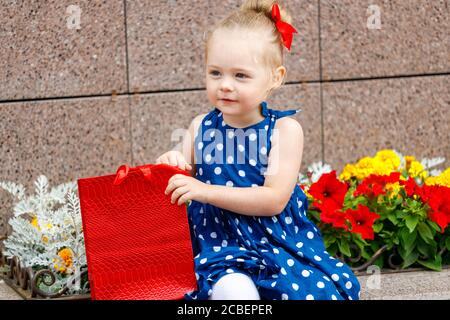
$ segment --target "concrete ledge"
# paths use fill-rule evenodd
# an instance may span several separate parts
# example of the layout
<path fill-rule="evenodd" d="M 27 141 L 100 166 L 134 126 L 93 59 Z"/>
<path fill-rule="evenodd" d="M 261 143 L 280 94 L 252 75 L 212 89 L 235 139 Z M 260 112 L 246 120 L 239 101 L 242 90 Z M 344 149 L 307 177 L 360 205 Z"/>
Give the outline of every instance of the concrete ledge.
<path fill-rule="evenodd" d="M 448 267 L 439 272 L 433 271 L 424 271 L 402 272 L 361 275 L 358 276 L 361 286 L 361 300 L 450 300 L 450 268 Z"/>
<path fill-rule="evenodd" d="M 0 300 L 23 300 L 23 298 L 10 287 L 2 280 L 0 278 Z"/>
<path fill-rule="evenodd" d="M 431 271 L 413 271 L 393 272 L 377 274 L 357 275 L 361 285 L 361 300 L 450 300 L 450 268 L 448 267 L 439 272 Z M 0 300 L 22 300 L 22 297 L 11 288 L 2 280 L 0 280 Z"/>

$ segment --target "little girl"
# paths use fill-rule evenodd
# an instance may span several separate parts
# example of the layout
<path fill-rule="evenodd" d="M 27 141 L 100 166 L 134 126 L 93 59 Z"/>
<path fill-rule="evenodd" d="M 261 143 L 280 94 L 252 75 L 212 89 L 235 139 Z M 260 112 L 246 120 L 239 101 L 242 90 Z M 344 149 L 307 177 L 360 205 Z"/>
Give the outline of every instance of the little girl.
<path fill-rule="evenodd" d="M 306 216 L 308 206 L 305 194 L 297 184 L 303 149 L 303 132 L 300 124 L 289 116 L 301 110 L 278 111 L 268 107 L 266 100 L 272 90 L 282 85 L 286 72 L 283 62 L 283 47 L 289 49 L 295 29 L 289 24 L 291 20 L 285 9 L 272 1 L 246 0 L 238 11 L 226 18 L 208 34 L 206 45 L 206 87 L 209 100 L 215 108 L 208 113 L 198 116 L 193 120 L 183 144 L 183 151 L 170 151 L 157 158 L 156 163 L 167 163 L 189 171 L 193 177 L 177 174 L 170 178 L 166 191 L 172 202 L 180 205 L 189 201 L 188 214 L 195 258 L 195 267 L 198 289 L 185 295 L 186 299 L 249 299 L 359 299 L 360 285 L 348 266 L 329 255 L 325 248 L 320 232 Z"/>

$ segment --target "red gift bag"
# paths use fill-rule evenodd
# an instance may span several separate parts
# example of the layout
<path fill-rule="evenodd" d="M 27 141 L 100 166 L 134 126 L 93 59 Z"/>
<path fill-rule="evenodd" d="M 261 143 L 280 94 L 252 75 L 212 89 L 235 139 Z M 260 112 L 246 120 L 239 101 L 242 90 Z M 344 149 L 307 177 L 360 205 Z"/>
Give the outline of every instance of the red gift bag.
<path fill-rule="evenodd" d="M 160 300 L 182 299 L 185 293 L 196 289 L 192 247 L 187 217 L 186 205 L 171 204 L 169 195 L 164 194 L 168 181 L 172 175 L 179 173 L 189 175 L 186 171 L 166 164 L 150 165 L 133 168 L 124 165 L 120 167 L 115 175 L 102 176 L 79 179 L 78 186 L 88 268 L 88 274 L 92 299 L 156 299 Z"/>

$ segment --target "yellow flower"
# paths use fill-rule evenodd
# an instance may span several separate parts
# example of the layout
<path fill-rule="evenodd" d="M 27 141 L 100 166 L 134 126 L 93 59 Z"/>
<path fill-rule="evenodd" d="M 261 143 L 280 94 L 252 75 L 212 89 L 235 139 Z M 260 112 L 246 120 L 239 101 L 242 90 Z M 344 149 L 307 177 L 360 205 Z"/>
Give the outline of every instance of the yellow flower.
<path fill-rule="evenodd" d="M 344 168 L 342 172 L 338 177 L 342 180 L 347 181 L 354 177 L 358 179 L 358 180 L 362 180 L 372 174 L 381 175 L 389 175 L 393 172 L 400 172 L 401 159 L 393 150 L 389 150 L 385 149 L 387 150 L 382 150 L 376 153 L 375 157 L 364 157 L 359 160 L 356 164 L 347 164 Z M 411 157 L 406 160 L 408 161 L 412 161 Z M 426 173 L 422 173 L 422 177 L 423 175 Z M 417 168 L 417 165 L 414 166 Z"/>
<path fill-rule="evenodd" d="M 344 168 L 342 172 L 339 177 L 340 179 L 345 181 L 349 180 L 353 177 L 355 177 L 359 180 L 362 180 L 372 174 L 383 175 L 388 175 L 392 172 L 398 169 L 398 167 L 400 164 L 400 160 L 396 154 L 392 151 L 388 150 L 381 150 L 374 158 L 368 157 L 364 157 L 359 160 L 356 164 L 347 164 Z"/>
<path fill-rule="evenodd" d="M 397 170 L 398 170 L 399 167 L 401 163 L 401 160 L 397 154 L 392 150 L 381 150 L 375 155 L 375 159 L 381 161 L 385 166 L 390 167 L 392 171 Z"/>
<path fill-rule="evenodd" d="M 356 167 L 360 174 L 365 174 L 363 175 L 368 176 L 374 169 L 374 165 L 373 158 L 369 157 L 363 157 L 357 162 Z"/>
<path fill-rule="evenodd" d="M 402 186 L 397 182 L 393 183 L 387 183 L 385 186 L 385 188 L 388 193 L 388 198 L 390 199 L 399 197 L 399 193 L 402 188 Z"/>
<path fill-rule="evenodd" d="M 41 228 L 39 227 L 38 220 L 36 216 L 33 216 L 33 217 L 30 223 L 39 231 L 41 231 Z M 49 240 L 47 236 L 43 235 L 42 234 L 41 240 L 46 244 L 47 244 Z M 52 224 L 47 224 L 47 228 L 49 229 L 53 227 Z"/>
<path fill-rule="evenodd" d="M 425 181 L 425 185 L 440 185 L 439 182 L 439 176 L 430 176 L 432 177 L 428 177 Z"/>
<path fill-rule="evenodd" d="M 374 172 L 374 163 L 372 158 L 368 157 L 364 157 L 357 162 L 353 169 L 353 176 L 357 178 L 359 180 L 361 180 L 365 178 Z"/>
<path fill-rule="evenodd" d="M 306 188 L 305 190 L 302 191 L 304 192 L 306 196 L 311 198 L 312 197 Z"/>
<path fill-rule="evenodd" d="M 425 184 L 428 185 L 438 185 L 448 187 L 450 188 L 450 167 L 448 168 L 438 176 L 434 177 L 435 176 L 429 177 L 425 180 Z"/>
<path fill-rule="evenodd" d="M 384 162 L 377 158 L 374 158 L 373 161 L 373 169 L 371 172 L 371 174 L 382 175 L 388 175 L 392 172 L 396 170 L 390 161 L 388 161 Z"/>
<path fill-rule="evenodd" d="M 39 227 L 38 220 L 36 216 L 33 216 L 33 217 L 30 223 L 39 231 L 41 231 L 41 228 Z M 54 226 L 50 223 L 49 222 L 46 226 L 47 229 L 50 229 Z"/>
<path fill-rule="evenodd" d="M 414 178 L 417 177 L 422 178 L 420 179 L 425 180 L 428 175 L 427 171 L 426 171 L 421 163 L 417 161 L 412 161 L 407 167 L 408 173 L 410 176 Z"/>
<path fill-rule="evenodd" d="M 415 157 L 413 156 L 406 156 L 404 157 L 405 161 L 405 169 L 409 170 L 410 167 L 412 162 L 415 161 L 417 161 Z"/>
<path fill-rule="evenodd" d="M 376 153 L 375 158 L 376 158 L 382 161 L 385 161 L 393 159 L 397 159 L 399 160 L 398 162 L 400 163 L 400 160 L 397 155 L 393 150 L 387 149 L 383 149 L 385 150 L 381 150 Z"/>
<path fill-rule="evenodd" d="M 30 222 L 34 227 L 40 231 L 40 227 L 39 227 L 37 218 L 35 215 L 32 219 L 32 221 Z"/>
<path fill-rule="evenodd" d="M 71 249 L 69 248 L 64 248 L 58 252 L 59 260 L 58 262 L 62 262 L 60 266 L 58 263 L 54 263 L 54 268 L 58 271 L 62 273 L 72 273 L 73 271 L 73 253 Z M 56 258 L 52 261 L 56 262 Z"/>
<path fill-rule="evenodd" d="M 350 164 L 346 164 L 342 172 L 339 176 L 339 179 L 344 181 L 348 181 L 349 180 L 353 177 L 355 176 L 355 174 L 354 165 Z"/>
<path fill-rule="evenodd" d="M 377 198 L 377 204 L 381 205 L 384 201 L 384 195 L 379 195 Z"/>

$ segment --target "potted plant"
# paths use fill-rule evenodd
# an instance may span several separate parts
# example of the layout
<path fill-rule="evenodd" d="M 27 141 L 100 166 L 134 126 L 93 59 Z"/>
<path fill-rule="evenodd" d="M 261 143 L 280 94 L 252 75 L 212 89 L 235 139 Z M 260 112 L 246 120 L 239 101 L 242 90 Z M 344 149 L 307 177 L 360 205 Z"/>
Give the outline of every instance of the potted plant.
<path fill-rule="evenodd" d="M 14 216 L 8 221 L 12 228 L 12 232 L 3 243 L 4 247 L 2 260 L 3 264 L 2 270 L 4 281 L 25 298 L 35 298 L 39 297 L 50 298 L 89 298 L 89 286 L 87 274 L 87 268 L 79 200 L 76 194 L 77 188 L 76 182 L 64 183 L 49 190 L 48 179 L 42 175 L 35 180 L 35 194 L 27 195 L 24 186 L 11 182 L 0 182 L 0 187 L 9 192 L 17 200 L 13 210 Z"/>

